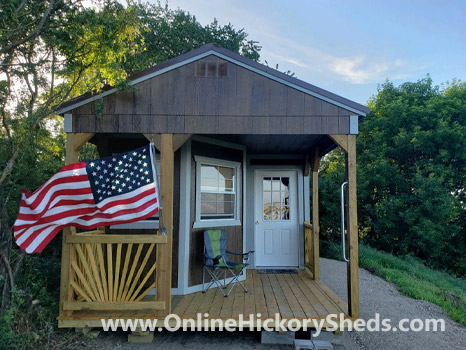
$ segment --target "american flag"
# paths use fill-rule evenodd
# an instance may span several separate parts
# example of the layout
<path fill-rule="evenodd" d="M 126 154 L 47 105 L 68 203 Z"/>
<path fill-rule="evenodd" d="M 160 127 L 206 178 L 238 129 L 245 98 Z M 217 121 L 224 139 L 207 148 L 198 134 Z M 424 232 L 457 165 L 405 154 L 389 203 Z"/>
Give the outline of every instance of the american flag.
<path fill-rule="evenodd" d="M 155 164 L 152 159 L 151 145 L 129 152 L 96 160 L 76 163 L 65 166 L 49 180 L 33 193 L 23 190 L 18 217 L 14 225 L 14 235 L 17 244 L 28 253 L 40 253 L 62 228 L 69 226 L 74 226 L 84 229 L 90 229 L 102 226 L 134 222 L 148 218 L 156 214 L 159 210 L 157 182 L 155 180 Z"/>

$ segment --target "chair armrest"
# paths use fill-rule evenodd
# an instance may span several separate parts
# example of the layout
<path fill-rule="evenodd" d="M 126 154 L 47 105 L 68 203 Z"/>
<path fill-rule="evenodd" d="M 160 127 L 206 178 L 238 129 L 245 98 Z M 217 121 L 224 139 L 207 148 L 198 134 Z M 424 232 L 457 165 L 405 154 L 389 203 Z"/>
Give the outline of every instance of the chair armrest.
<path fill-rule="evenodd" d="M 219 255 L 215 257 L 211 257 L 205 254 L 205 258 L 211 260 L 212 260 L 214 265 L 218 265 L 220 263 L 220 259 L 224 258 L 221 256 L 223 255 Z"/>
<path fill-rule="evenodd" d="M 234 255 L 241 256 L 249 255 L 255 252 L 256 251 L 249 251 L 246 253 L 237 253 L 229 251 L 226 251 L 226 253 Z"/>
<path fill-rule="evenodd" d="M 245 253 L 238 253 L 232 252 L 227 250 L 226 253 L 238 256 L 242 256 L 245 263 L 247 263 L 249 259 L 249 256 L 255 252 L 256 251 L 249 251 Z"/>

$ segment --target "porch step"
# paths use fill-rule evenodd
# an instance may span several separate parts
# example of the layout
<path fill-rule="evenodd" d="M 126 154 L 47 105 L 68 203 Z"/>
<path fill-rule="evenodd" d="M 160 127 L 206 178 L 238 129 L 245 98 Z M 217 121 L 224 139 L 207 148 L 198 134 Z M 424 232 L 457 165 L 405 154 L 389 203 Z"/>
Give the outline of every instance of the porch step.
<path fill-rule="evenodd" d="M 333 350 L 333 347 L 331 343 L 327 341 L 312 340 L 302 339 L 296 339 L 294 340 L 295 350 L 302 350 L 306 349 L 315 350 Z"/>
<path fill-rule="evenodd" d="M 134 331 L 130 334 L 128 334 L 128 343 L 152 343 L 152 342 L 154 338 L 154 333 L 149 331 Z"/>
<path fill-rule="evenodd" d="M 264 344 L 288 344 L 292 345 L 295 338 L 295 333 L 290 331 L 281 333 L 274 331 L 263 331 L 265 330 L 261 331 L 261 343 Z"/>

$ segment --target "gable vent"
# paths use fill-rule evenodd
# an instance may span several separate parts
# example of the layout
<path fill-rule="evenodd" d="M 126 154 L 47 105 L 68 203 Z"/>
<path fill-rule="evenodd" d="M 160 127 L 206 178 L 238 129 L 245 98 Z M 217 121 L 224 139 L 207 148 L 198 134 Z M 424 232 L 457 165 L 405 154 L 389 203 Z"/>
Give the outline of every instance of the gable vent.
<path fill-rule="evenodd" d="M 228 74 L 228 67 L 227 62 L 218 62 L 206 61 L 202 61 L 197 63 L 196 76 L 199 77 L 226 77 Z"/>

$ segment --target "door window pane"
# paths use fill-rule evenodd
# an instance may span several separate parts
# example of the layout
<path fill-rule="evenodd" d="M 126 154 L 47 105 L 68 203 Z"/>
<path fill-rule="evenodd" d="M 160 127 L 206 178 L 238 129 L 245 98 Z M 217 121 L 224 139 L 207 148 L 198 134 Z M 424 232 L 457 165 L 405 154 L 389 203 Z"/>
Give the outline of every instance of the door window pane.
<path fill-rule="evenodd" d="M 289 195 L 289 177 L 263 177 L 263 220 L 290 220 L 290 209 L 289 204 L 290 200 Z"/>

